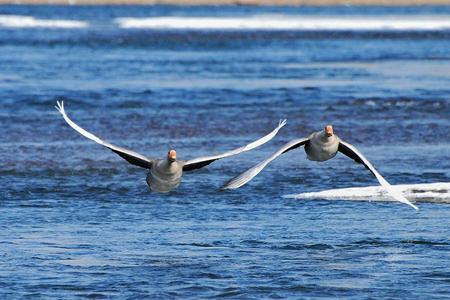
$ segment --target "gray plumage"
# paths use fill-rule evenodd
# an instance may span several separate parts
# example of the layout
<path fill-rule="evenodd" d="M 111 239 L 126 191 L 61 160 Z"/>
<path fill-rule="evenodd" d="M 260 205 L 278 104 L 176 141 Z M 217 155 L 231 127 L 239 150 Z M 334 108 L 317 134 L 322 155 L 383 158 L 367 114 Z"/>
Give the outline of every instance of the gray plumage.
<path fill-rule="evenodd" d="M 180 161 L 170 162 L 166 160 L 158 160 L 154 162 L 153 166 L 148 173 L 146 181 L 151 190 L 163 193 L 166 193 L 178 187 L 181 182 L 182 175 L 184 162 Z"/>
<path fill-rule="evenodd" d="M 339 143 L 339 138 L 335 135 L 327 136 L 324 130 L 311 134 L 308 138 L 308 142 L 305 145 L 305 151 L 309 160 L 322 162 L 328 160 L 332 158 L 337 154 Z"/>

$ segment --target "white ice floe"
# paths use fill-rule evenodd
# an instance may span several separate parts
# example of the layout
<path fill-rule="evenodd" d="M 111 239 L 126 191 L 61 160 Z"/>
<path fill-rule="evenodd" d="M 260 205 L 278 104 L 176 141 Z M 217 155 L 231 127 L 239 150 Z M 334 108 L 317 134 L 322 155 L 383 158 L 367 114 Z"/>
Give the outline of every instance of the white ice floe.
<path fill-rule="evenodd" d="M 383 187 L 379 186 L 370 186 L 368 187 L 357 187 L 351 188 L 333 189 L 316 192 L 301 193 L 297 194 L 284 195 L 283 198 L 306 199 L 344 200 L 358 200 L 381 201 L 396 201 L 390 197 Z M 437 183 L 414 184 L 394 185 L 395 188 L 401 190 L 404 196 L 412 201 L 423 202 L 450 203 L 450 182 L 439 182 Z"/>
<path fill-rule="evenodd" d="M 88 23 L 84 21 L 73 20 L 45 19 L 38 19 L 34 17 L 30 16 L 16 15 L 0 15 L 0 27 L 19 28 L 37 28 L 41 27 L 50 28 L 83 28 L 88 27 Z"/>
<path fill-rule="evenodd" d="M 259 15 L 261 16 L 237 17 L 160 17 L 138 18 L 118 18 L 114 20 L 122 28 L 174 29 L 209 30 L 300 30 L 315 31 L 319 30 L 342 31 L 388 30 L 450 30 L 450 16 L 343 16 L 325 16 Z"/>

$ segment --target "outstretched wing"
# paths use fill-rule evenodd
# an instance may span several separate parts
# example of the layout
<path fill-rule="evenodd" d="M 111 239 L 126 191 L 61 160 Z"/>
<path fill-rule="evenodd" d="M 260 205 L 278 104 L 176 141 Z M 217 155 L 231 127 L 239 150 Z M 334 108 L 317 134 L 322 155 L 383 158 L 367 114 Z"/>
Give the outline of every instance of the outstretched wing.
<path fill-rule="evenodd" d="M 357 162 L 362 164 L 376 177 L 379 182 L 388 192 L 392 197 L 398 201 L 409 205 L 418 211 L 418 207 L 413 204 L 402 195 L 401 191 L 396 189 L 385 180 L 381 175 L 367 159 L 352 145 L 341 141 L 337 150 L 350 158 L 351 158 Z"/>
<path fill-rule="evenodd" d="M 56 109 L 60 112 L 67 124 L 80 134 L 89 139 L 94 141 L 99 144 L 104 146 L 116 153 L 130 163 L 138 166 L 144 168 L 151 169 L 154 159 L 148 158 L 140 154 L 133 151 L 116 146 L 102 140 L 101 139 L 85 130 L 72 121 L 67 115 L 65 111 L 63 101 L 57 103 Z"/>
<path fill-rule="evenodd" d="M 302 139 L 298 139 L 291 141 L 283 146 L 269 157 L 243 173 L 235 177 L 226 183 L 221 189 L 236 189 L 244 185 L 248 182 L 264 169 L 269 163 L 282 154 L 299 147 L 305 145 L 309 140 L 307 137 Z"/>
<path fill-rule="evenodd" d="M 267 142 L 271 140 L 286 123 L 286 120 L 280 120 L 278 126 L 271 132 L 265 136 L 247 145 L 224 153 L 212 156 L 202 157 L 193 159 L 186 161 L 183 167 L 183 171 L 189 171 L 201 168 L 211 163 L 216 160 L 224 158 L 242 153 L 253 149 L 262 145 Z"/>

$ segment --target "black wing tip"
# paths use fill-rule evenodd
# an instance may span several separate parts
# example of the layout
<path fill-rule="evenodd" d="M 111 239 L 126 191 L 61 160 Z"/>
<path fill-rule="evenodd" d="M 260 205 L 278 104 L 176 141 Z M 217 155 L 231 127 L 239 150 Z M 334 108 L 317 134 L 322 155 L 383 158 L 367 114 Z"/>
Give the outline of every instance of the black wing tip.
<path fill-rule="evenodd" d="M 220 192 L 227 192 L 225 191 L 229 190 L 226 186 L 226 185 L 222 186 L 217 190 Z"/>

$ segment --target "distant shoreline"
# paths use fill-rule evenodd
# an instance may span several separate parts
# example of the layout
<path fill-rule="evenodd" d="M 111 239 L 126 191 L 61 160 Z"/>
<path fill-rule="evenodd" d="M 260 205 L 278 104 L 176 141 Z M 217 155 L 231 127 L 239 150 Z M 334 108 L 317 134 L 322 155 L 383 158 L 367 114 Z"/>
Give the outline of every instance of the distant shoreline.
<path fill-rule="evenodd" d="M 71 5 L 101 5 L 105 4 L 118 5 L 165 5 L 163 4 L 171 5 L 250 5 L 273 6 L 291 5 L 296 6 L 312 6 L 335 5 L 368 5 L 391 6 L 411 6 L 450 5 L 450 0 L 0 0 L 0 4 L 48 4 Z"/>

